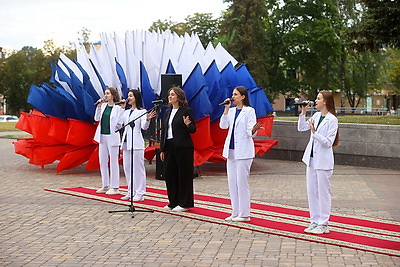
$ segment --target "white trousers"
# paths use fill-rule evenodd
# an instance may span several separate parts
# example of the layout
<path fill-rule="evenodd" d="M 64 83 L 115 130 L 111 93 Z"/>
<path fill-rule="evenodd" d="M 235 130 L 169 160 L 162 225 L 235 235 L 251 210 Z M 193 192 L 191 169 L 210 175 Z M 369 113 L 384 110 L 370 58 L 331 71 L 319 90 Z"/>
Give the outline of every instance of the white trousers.
<path fill-rule="evenodd" d="M 119 171 L 119 165 L 118 161 L 119 155 L 119 146 L 110 146 L 112 140 L 110 135 L 103 135 L 103 133 L 100 137 L 99 150 L 99 157 L 100 169 L 102 180 L 102 187 L 119 188 L 119 178 L 120 180 Z M 110 168 L 107 166 L 110 165 Z"/>
<path fill-rule="evenodd" d="M 313 164 L 313 160 L 311 157 L 310 163 L 306 171 L 307 185 L 308 199 L 310 214 L 310 219 L 311 223 L 316 223 L 319 225 L 328 225 L 329 220 L 331 211 L 331 197 L 330 180 L 334 170 L 326 170 L 314 169 Z"/>
<path fill-rule="evenodd" d="M 250 169 L 253 159 L 254 158 L 246 159 L 234 159 L 234 151 L 230 149 L 227 161 L 227 169 L 228 183 L 231 202 L 232 208 L 232 217 L 250 217 L 250 189 L 248 181 L 250 173 Z"/>
<path fill-rule="evenodd" d="M 128 196 L 131 196 L 131 163 L 133 166 L 133 195 L 140 198 L 145 195 L 146 189 L 146 173 L 144 165 L 144 149 L 133 149 L 133 165 L 131 162 L 132 157 L 131 155 L 132 151 L 123 149 L 123 163 L 124 171 L 126 179 L 128 186 Z"/>

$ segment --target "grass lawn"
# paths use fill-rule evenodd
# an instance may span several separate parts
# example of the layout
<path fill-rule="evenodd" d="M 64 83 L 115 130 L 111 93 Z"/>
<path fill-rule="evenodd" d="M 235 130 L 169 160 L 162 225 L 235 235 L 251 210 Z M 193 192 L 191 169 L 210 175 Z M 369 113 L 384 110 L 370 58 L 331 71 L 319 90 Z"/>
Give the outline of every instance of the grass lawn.
<path fill-rule="evenodd" d="M 15 128 L 16 122 L 1 122 L 0 125 L 0 130 L 1 132 L 6 131 L 20 131 L 20 130 Z"/>
<path fill-rule="evenodd" d="M 0 125 L 0 132 L 14 132 L 18 131 L 21 133 L 15 134 L 2 134 L 1 137 L 4 138 L 14 139 L 23 138 L 29 138 L 33 137 L 31 135 L 20 130 L 15 128 L 16 122 L 1 122 Z"/>

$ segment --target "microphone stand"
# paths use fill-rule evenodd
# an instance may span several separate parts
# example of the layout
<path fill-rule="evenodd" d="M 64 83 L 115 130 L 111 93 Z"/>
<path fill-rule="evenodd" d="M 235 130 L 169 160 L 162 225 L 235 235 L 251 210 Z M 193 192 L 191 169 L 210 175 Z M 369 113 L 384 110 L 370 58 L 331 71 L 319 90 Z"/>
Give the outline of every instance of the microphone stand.
<path fill-rule="evenodd" d="M 161 103 L 155 103 L 156 117 L 155 141 L 158 143 L 161 143 L 161 122 L 162 124 L 161 117 L 161 112 L 162 108 Z M 163 174 L 163 165 L 160 159 L 160 150 L 158 147 L 156 150 L 156 173 L 155 178 L 158 180 L 165 180 L 165 178 Z"/>
<path fill-rule="evenodd" d="M 132 144 L 131 152 L 130 167 L 130 205 L 128 210 L 109 211 L 109 213 L 127 212 L 131 212 L 132 214 L 132 218 L 134 218 L 134 212 L 149 212 L 153 213 L 155 211 L 151 210 L 139 210 L 134 207 L 133 202 L 133 144 L 134 140 L 133 135 L 133 128 L 135 127 L 135 123 L 134 122 L 138 119 L 152 111 L 154 107 L 148 111 L 133 119 L 125 125 L 120 129 L 115 132 L 117 132 L 123 130 L 126 126 L 130 125 L 132 130 L 131 138 Z"/>

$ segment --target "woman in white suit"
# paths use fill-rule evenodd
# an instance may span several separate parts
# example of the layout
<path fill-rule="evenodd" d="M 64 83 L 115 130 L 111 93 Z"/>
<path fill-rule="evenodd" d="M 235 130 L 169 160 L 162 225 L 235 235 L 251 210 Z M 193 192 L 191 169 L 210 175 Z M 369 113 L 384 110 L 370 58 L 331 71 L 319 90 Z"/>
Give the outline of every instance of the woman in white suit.
<path fill-rule="evenodd" d="M 310 139 L 303 156 L 302 160 L 307 166 L 306 174 L 308 198 L 310 213 L 310 225 L 303 231 L 307 233 L 318 234 L 329 233 L 328 224 L 331 211 L 331 199 L 330 180 L 333 173 L 334 163 L 333 148 L 339 144 L 338 127 L 338 121 L 336 114 L 334 101 L 332 93 L 325 91 L 321 91 L 317 96 L 315 101 L 316 107 L 319 111 L 314 114 L 307 122 L 305 116 L 309 105 L 301 107 L 303 108 L 298 120 L 298 131 L 304 131 L 311 130 Z"/>
<path fill-rule="evenodd" d="M 102 187 L 95 192 L 100 193 L 111 195 L 119 194 L 119 166 L 118 162 L 119 154 L 120 136 L 119 132 L 115 132 L 121 127 L 120 118 L 124 110 L 114 102 L 119 102 L 120 98 L 116 88 L 106 88 L 104 95 L 104 99 L 99 99 L 95 113 L 94 120 L 100 122 L 96 130 L 94 140 L 99 143 L 99 157 L 100 169 L 102 180 Z M 107 168 L 109 164 L 111 168 Z"/>
<path fill-rule="evenodd" d="M 144 153 L 145 145 L 142 133 L 142 130 L 147 130 L 149 126 L 151 118 L 156 116 L 155 109 L 148 113 L 145 109 L 142 108 L 142 96 L 138 90 L 129 90 L 127 101 L 131 106 L 131 108 L 123 113 L 122 123 L 126 125 L 134 120 L 133 124 L 125 127 L 122 138 L 123 162 L 124 171 L 128 187 L 128 193 L 120 199 L 125 200 L 129 200 L 132 196 L 134 201 L 143 201 L 146 190 L 146 175 L 144 163 Z M 131 174 L 133 174 L 133 186 L 131 189 Z M 133 165 L 133 170 L 131 169 L 131 165 Z M 123 108 L 126 106 L 123 103 Z M 133 194 L 131 197 L 131 190 Z"/>
<path fill-rule="evenodd" d="M 250 221 L 250 190 L 248 180 L 250 173 L 250 169 L 255 153 L 253 137 L 257 130 L 261 128 L 261 124 L 256 122 L 256 117 L 255 110 L 251 107 L 246 88 L 242 86 L 238 86 L 233 91 L 231 99 L 225 99 L 227 103 L 219 124 L 220 128 L 225 129 L 229 129 L 225 142 L 222 155 L 227 159 L 227 169 L 228 183 L 232 209 L 232 214 L 224 220 L 241 222 L 246 221 Z M 232 101 L 235 107 L 230 108 Z"/>

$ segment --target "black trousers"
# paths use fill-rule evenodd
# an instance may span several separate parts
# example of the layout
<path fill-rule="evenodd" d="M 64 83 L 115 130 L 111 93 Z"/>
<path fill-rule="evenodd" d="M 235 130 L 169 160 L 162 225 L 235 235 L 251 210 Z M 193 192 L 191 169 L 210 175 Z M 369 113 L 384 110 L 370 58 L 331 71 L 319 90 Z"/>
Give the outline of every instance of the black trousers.
<path fill-rule="evenodd" d="M 186 208 L 194 207 L 194 201 L 193 178 L 194 169 L 193 165 L 194 159 L 194 149 L 189 147 L 189 148 L 176 147 L 173 142 L 173 140 L 167 140 L 165 144 L 164 161 L 164 174 L 169 200 L 169 207 L 172 208 L 179 206 Z"/>

